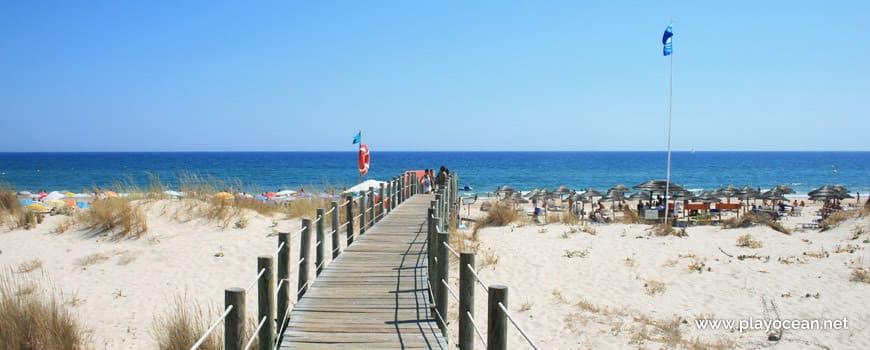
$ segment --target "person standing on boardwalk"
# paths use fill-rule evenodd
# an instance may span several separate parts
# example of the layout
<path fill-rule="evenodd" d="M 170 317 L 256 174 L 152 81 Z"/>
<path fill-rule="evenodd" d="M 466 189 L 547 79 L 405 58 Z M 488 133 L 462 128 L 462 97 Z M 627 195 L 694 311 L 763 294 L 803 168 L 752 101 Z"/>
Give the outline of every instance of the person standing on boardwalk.
<path fill-rule="evenodd" d="M 429 175 L 429 171 L 427 168 L 425 171 L 424 169 L 424 174 L 421 179 L 422 189 L 423 187 L 423 193 L 426 194 L 430 193 L 432 190 L 432 185 L 431 176 Z"/>
<path fill-rule="evenodd" d="M 446 186 L 448 175 L 446 171 L 446 167 L 442 165 L 440 168 L 436 178 L 436 184 L 438 189 L 444 188 Z"/>

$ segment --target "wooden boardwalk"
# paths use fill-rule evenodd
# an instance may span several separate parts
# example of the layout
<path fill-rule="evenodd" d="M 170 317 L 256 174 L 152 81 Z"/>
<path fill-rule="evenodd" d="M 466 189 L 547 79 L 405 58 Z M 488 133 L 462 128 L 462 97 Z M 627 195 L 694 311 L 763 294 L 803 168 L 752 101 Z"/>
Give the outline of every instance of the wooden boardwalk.
<path fill-rule="evenodd" d="M 408 199 L 362 235 L 334 261 L 326 266 L 302 299 L 292 309 L 288 326 L 280 342 L 280 349 L 445 349 L 449 346 L 429 308 L 429 295 L 427 287 L 426 214 L 433 196 L 418 194 Z"/>

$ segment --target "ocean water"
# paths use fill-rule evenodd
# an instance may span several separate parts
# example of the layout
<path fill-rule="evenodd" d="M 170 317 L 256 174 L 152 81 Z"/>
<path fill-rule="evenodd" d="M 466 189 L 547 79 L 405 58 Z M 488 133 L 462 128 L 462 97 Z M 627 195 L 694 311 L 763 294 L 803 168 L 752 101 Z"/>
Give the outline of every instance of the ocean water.
<path fill-rule="evenodd" d="M 358 182 L 356 152 L 179 152 L 175 153 L 0 153 L 0 181 L 11 185 L 17 190 L 63 190 L 80 191 L 84 188 L 111 187 L 116 181 L 129 179 L 145 187 L 150 174 L 157 175 L 163 183 L 177 189 L 179 174 L 197 174 L 227 181 L 239 180 L 249 192 L 328 185 L 345 188 Z M 507 184 L 519 190 L 538 188 L 554 188 L 562 184 L 575 189 L 593 188 L 603 191 L 618 183 L 632 186 L 650 179 L 664 179 L 666 174 L 666 152 L 373 152 L 370 173 L 364 178 L 382 180 L 410 169 L 437 168 L 443 165 L 460 174 L 460 186 L 469 186 L 479 193 L 493 191 L 499 186 Z M 688 189 L 714 189 L 730 184 L 741 187 L 747 185 L 764 189 L 786 183 L 801 194 L 824 184 L 843 184 L 852 192 L 870 193 L 870 152 L 673 152 L 672 157 L 671 180 Z"/>

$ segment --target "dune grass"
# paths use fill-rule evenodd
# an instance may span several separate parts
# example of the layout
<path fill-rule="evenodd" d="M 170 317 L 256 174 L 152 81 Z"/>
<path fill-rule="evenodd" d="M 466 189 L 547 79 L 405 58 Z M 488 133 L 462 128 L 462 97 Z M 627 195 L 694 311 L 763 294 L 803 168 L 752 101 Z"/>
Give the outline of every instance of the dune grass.
<path fill-rule="evenodd" d="M 122 198 L 107 198 L 109 199 L 99 200 L 92 203 L 91 208 L 82 215 L 80 219 L 88 228 L 100 232 L 105 232 L 112 231 L 115 239 L 132 238 L 142 238 L 148 230 L 146 218 L 140 206 L 132 204 L 129 200 Z"/>
<path fill-rule="evenodd" d="M 200 305 L 191 303 L 184 297 L 176 297 L 172 308 L 156 315 L 151 325 L 152 334 L 161 350 L 176 350 L 189 349 L 206 331 L 210 325 L 219 315 L 215 307 L 204 307 Z M 223 327 L 219 327 L 207 337 L 199 349 L 206 350 L 218 350 L 223 348 Z"/>
<path fill-rule="evenodd" d="M 43 263 L 39 258 L 19 264 L 17 271 L 19 273 L 28 273 L 36 270 L 42 268 L 43 264 Z"/>
<path fill-rule="evenodd" d="M 504 226 L 521 219 L 520 214 L 515 211 L 510 204 L 500 203 L 502 202 L 495 202 L 487 212 L 486 216 L 478 220 L 477 225 L 481 227 L 494 226 Z"/>
<path fill-rule="evenodd" d="M 722 221 L 722 227 L 727 229 L 732 228 L 747 228 L 757 224 L 762 224 L 767 226 L 776 231 L 786 234 L 791 234 L 790 230 L 787 229 L 778 222 L 771 220 L 769 215 L 765 214 L 747 213 L 739 218 L 729 218 Z"/>
<path fill-rule="evenodd" d="M 85 349 L 89 341 L 87 334 L 80 321 L 71 314 L 57 295 L 42 290 L 34 280 L 20 277 L 9 271 L 0 275 L 0 349 L 17 350 L 43 349 L 48 350 L 72 350 Z"/>
<path fill-rule="evenodd" d="M 207 307 L 192 302 L 185 296 L 175 297 L 172 307 L 154 316 L 151 326 L 151 334 L 158 344 L 158 350 L 187 350 L 203 336 L 211 324 L 222 314 L 223 310 L 212 305 Z M 223 350 L 224 335 L 222 326 L 218 326 L 204 341 L 197 349 L 204 350 Z M 253 332 L 258 323 L 254 317 L 245 317 L 245 330 L 241 338 L 247 341 L 257 335 Z M 258 344 L 255 339 L 253 344 Z"/>
<path fill-rule="evenodd" d="M 758 240 L 754 239 L 753 235 L 747 234 L 740 236 L 737 240 L 737 246 L 742 247 L 746 247 L 754 249 L 762 247 L 762 242 Z"/>
<path fill-rule="evenodd" d="M 852 273 L 850 277 L 850 281 L 857 282 L 866 283 L 870 283 L 870 269 L 867 269 L 860 267 L 853 269 Z"/>
<path fill-rule="evenodd" d="M 827 231 L 836 227 L 841 223 L 845 221 L 858 215 L 860 213 L 857 211 L 851 212 L 841 211 L 837 211 L 832 213 L 820 223 L 820 231 Z"/>

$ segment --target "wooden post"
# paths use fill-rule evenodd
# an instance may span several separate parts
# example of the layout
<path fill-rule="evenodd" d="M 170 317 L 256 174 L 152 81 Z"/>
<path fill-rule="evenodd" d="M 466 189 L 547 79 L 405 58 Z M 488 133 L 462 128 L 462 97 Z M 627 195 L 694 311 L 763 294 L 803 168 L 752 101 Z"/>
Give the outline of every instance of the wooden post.
<path fill-rule="evenodd" d="M 259 350 L 271 349 L 274 345 L 276 333 L 275 330 L 276 326 L 275 321 L 275 300 L 274 298 L 276 285 L 273 272 L 274 261 L 273 256 L 263 255 L 257 257 L 257 272 L 265 270 L 262 276 L 258 281 L 258 312 L 257 325 L 265 316 L 266 320 L 260 329 L 258 334 Z"/>
<path fill-rule="evenodd" d="M 349 195 L 346 198 L 346 213 L 347 219 L 346 232 L 346 236 L 347 248 L 353 243 L 354 227 L 353 229 L 354 222 L 353 207 L 353 196 Z"/>
<path fill-rule="evenodd" d="M 338 204 L 335 200 L 331 203 L 332 217 L 332 231 L 331 238 L 332 246 L 331 244 L 332 254 L 332 258 L 333 260 L 337 258 L 340 252 L 339 227 L 339 220 L 340 214 Z"/>
<path fill-rule="evenodd" d="M 474 341 L 475 333 L 471 319 L 468 314 L 474 315 L 475 278 L 468 266 L 475 269 L 475 253 L 468 251 L 463 251 L 460 256 L 460 260 L 459 269 L 460 273 L 459 292 L 459 338 L 458 345 L 461 350 L 472 350 L 474 347 Z"/>
<path fill-rule="evenodd" d="M 359 199 L 359 203 L 358 205 L 360 213 L 359 230 L 359 235 L 363 235 L 365 232 L 365 228 L 367 220 L 366 219 L 366 215 L 367 205 L 365 201 L 366 196 L 366 192 L 364 190 Z"/>
<path fill-rule="evenodd" d="M 289 306 L 289 299 L 291 286 L 289 281 L 290 271 L 290 255 L 291 233 L 279 233 L 279 247 L 283 243 L 282 247 L 278 252 L 277 262 L 278 264 L 278 283 L 285 281 L 277 293 L 277 316 L 280 317 L 277 321 L 278 326 L 284 322 L 283 318 L 287 313 Z M 277 329 L 278 333 L 283 332 L 283 329 Z"/>
<path fill-rule="evenodd" d="M 397 187 L 399 187 L 398 180 L 398 178 L 394 178 L 392 182 L 391 183 L 391 191 L 390 189 L 391 198 L 390 203 L 389 201 L 391 211 L 394 210 L 398 201 L 399 200 L 398 195 Z"/>
<path fill-rule="evenodd" d="M 370 215 L 370 219 L 368 223 L 367 222 L 367 227 L 372 227 L 376 221 L 375 200 L 375 196 L 374 187 L 369 187 L 369 195 L 370 195 L 368 203 L 369 205 Z"/>
<path fill-rule="evenodd" d="M 311 223 L 311 219 L 303 219 L 302 224 L 303 228 L 301 233 L 300 242 L 300 258 L 298 274 L 297 301 L 302 298 L 306 291 L 307 291 L 310 273 L 309 268 L 311 260 L 310 248 L 311 240 L 311 234 L 310 229 Z"/>
<path fill-rule="evenodd" d="M 392 195 L 392 180 L 391 180 L 387 182 L 386 187 L 386 200 L 384 203 L 385 213 L 389 213 L 391 211 L 392 207 L 391 207 L 393 202 Z"/>
<path fill-rule="evenodd" d="M 409 194 L 409 198 L 415 195 L 416 193 L 416 186 L 419 181 L 417 178 L 415 173 L 408 173 Z"/>
<path fill-rule="evenodd" d="M 441 213 L 442 208 L 441 201 L 441 197 L 440 193 L 436 192 L 435 193 L 435 206 L 436 210 L 435 214 L 439 219 L 437 223 L 440 227 L 440 218 L 442 217 L 442 211 Z"/>
<path fill-rule="evenodd" d="M 430 288 L 430 299 L 434 304 L 435 298 L 435 287 L 436 289 L 435 279 L 438 274 L 437 271 L 437 265 L 435 262 L 435 258 L 437 255 L 435 230 L 435 221 L 434 214 L 435 216 L 434 201 L 433 204 L 427 211 L 427 247 L 428 273 Z"/>
<path fill-rule="evenodd" d="M 316 255 L 315 267 L 316 271 L 316 276 L 319 276 L 324 266 L 326 246 L 325 237 L 325 210 L 322 208 L 318 208 L 316 211 L 317 218 L 316 227 L 316 241 L 315 245 Z"/>
<path fill-rule="evenodd" d="M 448 294 L 447 287 L 444 282 L 449 282 L 449 251 L 444 245 L 445 243 L 449 244 L 449 233 L 438 230 L 438 273 L 436 300 L 436 306 L 440 314 L 446 323 L 448 304 Z M 447 324 L 441 324 L 441 329 L 444 336 L 448 337 L 448 331 Z"/>
<path fill-rule="evenodd" d="M 379 221 L 384 218 L 386 206 L 385 205 L 386 201 L 385 194 L 385 185 L 384 183 L 380 183 L 379 188 L 379 198 L 378 207 L 377 209 L 380 215 L 381 216 L 377 217 L 377 221 Z"/>
<path fill-rule="evenodd" d="M 505 314 L 498 305 L 500 303 L 507 308 L 508 304 L 508 288 L 503 285 L 491 285 L 488 289 L 488 316 L 487 339 L 487 350 L 507 350 L 507 318 Z"/>
<path fill-rule="evenodd" d="M 399 204 L 403 203 L 405 199 L 407 194 L 405 186 L 406 182 L 405 180 L 406 178 L 404 174 L 400 176 L 399 181 L 399 186 L 400 190 L 398 194 L 399 194 Z"/>
<path fill-rule="evenodd" d="M 245 306 L 245 289 L 233 287 L 225 290 L 225 311 L 227 307 L 232 306 L 232 308 L 224 320 L 224 349 L 229 350 L 241 350 L 243 346 L 245 329 L 245 317 L 246 313 Z"/>

